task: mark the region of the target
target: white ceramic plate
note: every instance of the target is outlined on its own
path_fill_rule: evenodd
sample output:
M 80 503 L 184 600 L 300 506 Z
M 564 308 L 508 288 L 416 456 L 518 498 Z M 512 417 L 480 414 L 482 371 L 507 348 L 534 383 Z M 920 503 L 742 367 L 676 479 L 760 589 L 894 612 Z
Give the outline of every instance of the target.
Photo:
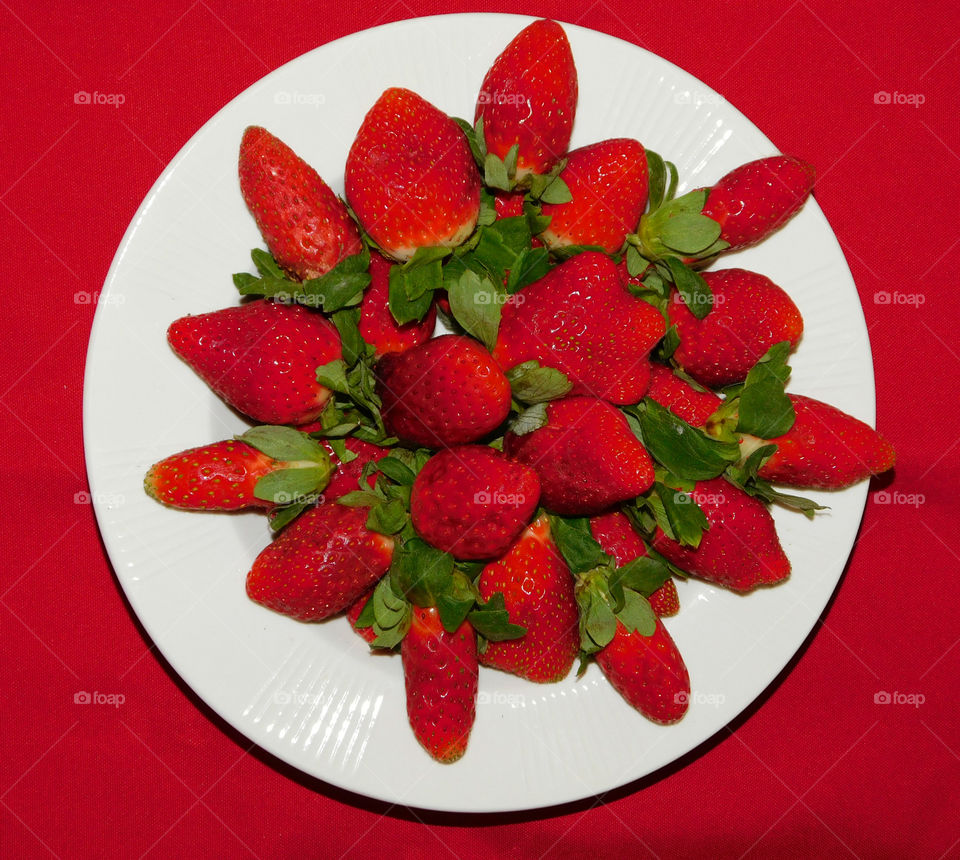
M 244 574 L 270 535 L 263 516 L 192 514 L 166 509 L 144 496 L 141 479 L 149 465 L 170 453 L 242 432 L 242 422 L 166 347 L 165 329 L 175 318 L 235 304 L 231 273 L 248 269 L 249 250 L 262 242 L 239 194 L 235 156 L 246 125 L 263 124 L 293 147 L 341 192 L 345 155 L 367 109 L 388 85 L 407 86 L 453 115 L 471 117 L 481 78 L 496 55 L 530 18 L 473 14 L 409 20 L 362 32 L 319 48 L 271 73 L 232 101 L 195 135 L 165 170 L 133 218 L 105 282 L 91 336 L 84 393 L 86 460 L 100 527 L 117 576 L 147 632 L 176 671 L 216 712 L 261 747 L 309 774 L 363 795 L 421 808 L 475 812 L 534 808 L 591 796 L 638 779 L 673 761 L 718 731 L 759 695 L 803 643 L 838 582 L 858 529 L 866 494 L 865 484 L 828 497 L 831 510 L 812 521 L 783 510 L 774 514 L 795 573 L 784 585 L 742 597 L 693 581 L 679 584 L 682 612 L 666 622 L 689 666 L 694 695 L 688 715 L 676 727 L 656 727 L 626 705 L 593 665 L 582 678 L 542 687 L 482 668 L 476 723 L 467 755 L 452 767 L 435 764 L 420 748 L 407 725 L 400 658 L 371 655 L 342 619 L 316 625 L 299 624 L 254 605 L 244 594 Z M 711 89 L 663 59 L 613 37 L 566 25 L 579 72 L 580 96 L 573 146 L 615 136 L 633 136 L 677 163 L 685 189 L 711 183 L 737 164 L 777 151 L 755 126 Z M 872 362 L 863 315 L 849 270 L 825 218 L 812 200 L 788 227 L 759 247 L 737 255 L 728 263 L 761 271 L 790 291 L 806 319 L 806 334 L 793 363 L 792 390 L 823 398 L 870 422 L 875 418 Z

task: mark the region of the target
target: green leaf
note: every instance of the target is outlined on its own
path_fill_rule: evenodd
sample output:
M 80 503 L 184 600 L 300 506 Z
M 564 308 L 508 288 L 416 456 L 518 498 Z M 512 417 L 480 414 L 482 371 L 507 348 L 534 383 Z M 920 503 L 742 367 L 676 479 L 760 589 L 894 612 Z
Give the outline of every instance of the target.
M 542 367 L 538 361 L 530 360 L 520 364 L 507 371 L 506 375 L 510 383 L 513 395 L 517 400 L 527 404 L 542 403 L 565 396 L 572 390 L 573 385 L 564 373 L 554 368 Z
M 651 595 L 665 583 L 671 576 L 671 572 L 665 563 L 661 560 L 645 554 L 616 569 L 610 576 L 608 583 L 609 590 L 615 602 L 614 608 L 618 613 L 623 604 L 623 588 L 630 589 L 647 597 Z
M 482 127 L 483 118 L 478 119 L 476 130 L 466 120 L 456 117 L 451 117 L 454 121 L 461 129 L 466 137 L 472 155 L 478 166 L 482 169 L 486 153 L 485 142 Z
M 373 626 L 376 617 L 374 609 L 374 602 L 371 594 L 371 598 L 366 601 L 359 615 L 354 623 L 355 627 L 361 629 L 369 628 Z
M 677 257 L 667 256 L 663 261 L 668 268 L 673 282 L 688 308 L 697 319 L 702 319 L 711 311 L 713 304 L 713 296 L 710 287 L 702 276 L 685 265 Z
M 648 267 L 648 263 L 642 256 L 639 251 L 634 245 L 630 244 L 627 248 L 625 256 L 628 274 L 633 277 L 637 277 Z
M 372 506 L 369 511 L 365 525 L 367 529 L 386 535 L 393 535 L 401 531 L 407 524 L 409 517 L 406 506 L 400 500 L 392 500 Z
M 617 617 L 629 632 L 635 631 L 646 637 L 652 636 L 656 629 L 656 616 L 646 597 L 639 594 L 635 591 L 629 590 L 625 592 L 625 602 L 623 608 L 617 613 Z
M 705 189 L 696 189 L 680 197 L 670 201 L 667 205 L 663 207 L 658 215 L 662 215 L 664 219 L 685 213 L 688 214 L 700 214 L 706 202 L 708 191 Z M 663 222 L 658 220 L 658 224 Z
M 456 282 L 448 287 L 448 296 L 452 314 L 464 329 L 483 343 L 488 349 L 492 350 L 496 342 L 500 320 L 502 304 L 506 296 L 506 291 L 488 279 L 482 279 L 472 271 L 466 270 Z
M 589 251 L 605 252 L 602 247 L 594 245 L 568 245 L 551 249 L 554 256 L 561 262 L 565 261 L 581 253 Z
M 659 154 L 647 148 L 646 155 L 648 170 L 648 178 L 649 212 L 658 209 L 665 200 L 667 175 L 666 167 L 663 159 Z
M 520 638 L 526 633 L 526 628 L 509 622 L 509 615 L 505 608 L 505 602 L 502 592 L 496 592 L 485 602 L 469 613 L 467 617 L 476 632 L 489 641 L 502 641 Z
M 432 302 L 432 292 L 443 287 L 443 273 L 442 260 L 452 254 L 452 249 L 444 247 L 419 247 L 412 258 L 404 264 L 395 266 L 390 269 L 389 282 L 389 306 L 394 319 L 400 324 L 421 320 L 427 313 Z
M 392 454 L 375 461 L 371 461 L 371 465 L 392 480 L 399 484 L 408 486 L 413 484 L 416 476 L 414 472 L 407 465 L 402 462 L 396 454 Z
M 740 456 L 739 444 L 718 441 L 709 437 L 649 397 L 644 399 L 642 409 L 631 409 L 638 417 L 646 447 L 654 458 L 674 474 L 682 478 L 695 481 L 709 479 L 720 475 L 731 462 L 736 462 Z
M 617 618 L 602 592 L 594 587 L 588 587 L 585 593 L 585 599 L 581 604 L 580 630 L 581 634 L 581 649 L 587 653 L 594 653 L 609 644 L 616 632 Z
M 418 538 L 412 538 L 395 549 L 390 570 L 390 575 L 395 588 L 403 592 L 410 601 L 420 606 L 431 606 L 436 604 L 436 598 L 448 589 L 454 568 L 454 559 L 450 554 L 435 548 Z
M 410 604 L 395 593 L 389 576 L 385 576 L 378 583 L 369 604 L 373 605 L 374 622 L 372 626 L 377 636 L 373 643 L 376 647 L 393 648 L 400 642 L 409 628 L 411 617 Z
M 309 461 L 329 467 L 329 455 L 319 443 L 307 435 L 291 427 L 271 425 L 259 425 L 251 428 L 236 438 L 255 448 L 273 459 L 280 461 Z
M 774 439 L 789 431 L 795 420 L 795 411 L 792 403 L 784 390 L 784 385 L 790 374 L 790 369 L 786 362 L 791 348 L 789 342 L 784 341 L 770 347 L 749 372 L 739 395 L 737 431 L 764 439 Z
M 690 255 L 696 254 L 711 245 L 719 238 L 721 230 L 720 224 L 708 217 L 701 214 L 681 213 L 665 220 L 661 227 L 660 238 L 665 245 L 677 252 Z
M 269 522 L 270 528 L 274 531 L 278 531 L 283 528 L 295 519 L 304 511 L 313 505 L 313 501 L 304 501 L 287 505 L 273 510 L 269 515 Z
M 341 340 L 341 351 L 343 359 L 348 366 L 353 366 L 362 356 L 372 354 L 373 348 L 363 340 L 359 330 L 361 312 L 359 307 L 343 308 L 332 314 L 331 320 L 337 329 Z
M 572 201 L 573 197 L 571 192 L 565 181 L 558 174 L 541 175 L 535 174 L 531 175 L 531 181 L 529 193 L 530 197 L 542 203 L 554 205 L 564 204 Z
M 658 523 L 667 535 L 683 545 L 695 548 L 699 545 L 702 534 L 709 526 L 706 516 L 689 494 L 655 481 L 652 493 L 656 496 L 668 524 L 666 528 L 658 515 Z M 655 508 L 655 514 L 660 513 Z
M 480 209 L 477 222 L 478 226 L 486 226 L 492 224 L 497 219 L 495 199 L 494 195 L 485 188 L 481 188 L 480 197 Z
M 515 176 L 518 145 L 514 144 L 509 150 L 505 159 L 501 159 L 493 153 L 487 152 L 483 162 L 484 184 L 488 187 L 503 190 L 508 192 L 513 191 L 516 185 Z
M 548 423 L 547 412 L 547 407 L 545 403 L 539 403 L 531 406 L 521 412 L 510 426 L 510 431 L 515 435 L 520 436 L 528 434 L 543 427 Z
M 591 534 L 587 518 L 570 518 L 550 515 L 551 534 L 563 558 L 574 575 L 587 572 L 601 566 L 610 564 L 610 558 Z
M 256 248 L 251 250 L 251 255 L 253 262 L 261 277 L 287 278 L 286 274 L 269 252 L 260 248 Z
M 258 480 L 254 488 L 254 497 L 283 505 L 301 501 L 312 494 L 321 492 L 329 482 L 329 478 L 332 470 L 328 461 L 327 467 L 315 466 L 281 469 L 267 473 Z
M 506 293 L 515 294 L 525 287 L 543 277 L 550 269 L 550 257 L 549 250 L 545 247 L 531 247 L 523 250 L 515 259 L 509 272 L 506 284 Z
M 371 490 L 367 489 L 359 489 L 344 494 L 337 499 L 338 504 L 349 507 L 371 507 L 380 505 L 384 500 L 382 496 Z

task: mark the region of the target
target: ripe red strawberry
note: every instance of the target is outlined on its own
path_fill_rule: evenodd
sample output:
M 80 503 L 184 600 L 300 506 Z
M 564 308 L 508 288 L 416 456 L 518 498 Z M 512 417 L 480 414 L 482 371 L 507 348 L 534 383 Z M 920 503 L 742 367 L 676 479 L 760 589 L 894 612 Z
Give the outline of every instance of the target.
M 643 397 L 649 382 L 649 352 L 666 331 L 663 316 L 651 305 L 627 292 L 621 281 L 615 265 L 607 256 L 598 252 L 583 252 L 554 268 L 545 276 L 507 299 L 503 306 L 499 331 L 493 356 L 505 371 L 529 359 L 564 372 L 573 384 L 572 393 L 596 397 L 620 404 L 636 403 Z
M 619 511 L 613 511 L 590 518 L 590 533 L 606 553 L 614 558 L 618 568 L 637 558 L 648 554 L 644 542 L 633 528 L 628 518 Z M 655 613 L 661 617 L 676 615 L 679 610 L 679 600 L 675 584 L 672 579 L 667 579 L 648 599 Z
M 653 364 L 651 370 L 651 380 L 646 396 L 663 406 L 693 426 L 702 427 L 724 401 L 710 391 L 699 391 L 663 365 Z
M 524 531 L 514 545 L 500 558 L 485 567 L 477 583 L 480 596 L 487 601 L 495 592 L 502 592 L 511 623 L 526 627 L 526 633 L 518 639 L 488 642 L 479 659 L 482 664 L 509 672 L 538 683 L 559 681 L 568 675 L 579 650 L 579 616 L 571 573 L 552 541 L 548 517 L 542 515 Z
M 442 245 L 452 247 L 460 244 L 474 231 L 479 211 L 480 177 L 464 134 L 451 118 L 415 93 L 404 88 L 391 88 L 385 91 L 366 115 L 348 154 L 345 178 L 347 199 L 366 231 L 389 256 L 402 261 L 411 258 L 419 247 Z
M 699 546 L 695 549 L 668 538 L 659 528 L 653 542 L 653 547 L 677 567 L 710 582 L 741 592 L 749 591 L 756 586 L 774 584 L 786 578 L 790 572 L 790 564 L 779 542 L 772 516 L 762 503 L 722 478 L 698 482 L 690 495 L 703 511 L 709 526 L 703 533 Z
M 789 394 L 796 416 L 793 427 L 785 434 L 769 441 L 778 445 L 777 450 L 757 472 L 760 477 L 773 482 L 801 488 L 836 489 L 848 486 L 872 475 L 880 474 L 893 467 L 896 458 L 893 446 L 869 425 L 830 405 L 802 395 Z M 762 443 L 752 437 L 745 437 L 743 444 L 752 447 Z
M 499 191 L 494 194 L 494 204 L 496 216 L 499 219 L 511 217 L 518 217 L 524 214 L 523 206 L 525 196 L 523 191 L 511 192 L 507 192 Z
M 372 281 L 365 291 L 361 305 L 360 334 L 366 342 L 374 346 L 377 356 L 405 351 L 429 339 L 433 333 L 436 321 L 436 306 L 432 306 L 422 321 L 412 321 L 401 325 L 397 323 L 389 309 L 389 274 L 392 264 L 379 254 L 372 253 L 369 271 Z
M 194 369 L 215 392 L 234 408 L 263 424 L 304 424 L 318 418 L 331 392 L 316 381 L 315 369 L 341 356 L 340 338 L 336 328 L 321 314 L 298 305 L 286 305 L 258 299 L 247 304 L 176 320 L 168 329 L 168 340 L 174 351 Z
M 323 493 L 325 500 L 334 501 L 347 493 L 360 489 L 360 477 L 363 469 L 368 462 L 378 460 L 390 453 L 390 449 L 348 436 L 344 441 L 346 449 L 358 456 L 346 463 L 342 463 L 325 439 L 320 442 L 328 452 L 335 467 L 329 483 Z M 366 482 L 372 489 L 376 479 L 375 475 L 371 475 Z
M 542 504 L 555 513 L 574 516 L 594 515 L 647 490 L 654 480 L 653 464 L 648 453 L 632 432 L 623 414 L 607 403 L 593 398 L 575 396 L 549 402 L 546 409 L 547 424 L 523 436 L 508 432 L 504 439 L 504 453 L 535 468 L 540 478 Z
M 442 626 L 437 608 L 413 606 L 411 626 L 400 644 L 405 682 L 408 719 L 419 742 L 434 759 L 444 763 L 452 763 L 464 755 L 475 717 L 478 675 L 476 634 L 466 621 L 451 635 Z
M 368 512 L 366 508 L 350 508 L 330 502 L 309 509 L 287 527 L 259 554 L 247 576 L 246 587 L 248 596 L 259 604 L 300 621 L 320 621 L 346 609 L 376 582 L 389 569 L 393 551 L 393 538 L 366 529 L 365 524 Z
M 672 356 L 677 364 L 699 383 L 711 387 L 719 387 L 743 381 L 757 360 L 774 344 L 786 340 L 795 348 L 802 334 L 803 322 L 800 312 L 788 294 L 765 276 L 742 269 L 726 269 L 701 273 L 713 292 L 713 307 L 701 321 L 696 318 L 676 291 L 672 292 L 668 313 L 670 322 L 676 325 L 680 343 Z
M 272 458 L 243 442 L 236 440 L 226 440 L 174 454 L 153 465 L 146 474 L 143 487 L 151 497 L 167 505 L 188 510 L 209 510 L 228 511 L 252 507 L 273 508 L 274 503 L 254 497 L 254 486 L 264 475 L 289 465 Z
M 618 620 L 614 639 L 596 654 L 596 661 L 611 684 L 630 704 L 650 720 L 662 724 L 673 724 L 683 717 L 688 707 L 690 692 L 689 674 L 680 653 L 661 620 L 657 617 L 655 633 L 648 637 L 635 630 L 630 631 Z
M 634 232 L 646 205 L 648 192 L 648 170 L 644 147 L 637 141 L 626 137 L 603 141 L 575 150 L 568 155 L 567 163 L 560 175 L 570 190 L 573 200 L 560 204 L 543 204 L 542 214 L 553 219 L 541 236 L 549 247 L 558 248 L 570 245 L 595 245 L 612 254 L 620 250 L 627 235 Z
M 812 190 L 816 177 L 814 168 L 798 158 L 780 155 L 761 159 L 739 166 L 722 178 L 710 189 L 702 213 L 721 225 L 720 239 L 729 243 L 728 252 L 758 243 L 784 224 L 802 207 Z
M 428 447 L 443 447 L 475 441 L 491 432 L 505 420 L 510 410 L 511 392 L 507 378 L 481 344 L 466 336 L 446 335 L 428 341 L 401 354 L 387 355 L 377 365 L 377 392 L 382 401 L 382 416 L 388 431 L 405 442 Z
M 357 622 L 367 603 L 373 595 L 373 589 L 370 589 L 351 604 L 346 613 L 347 619 L 355 633 L 370 645 L 378 637 L 372 626 L 362 628 L 357 626 Z
M 530 173 L 547 174 L 567 151 L 574 121 L 578 95 L 577 73 L 568 40 L 561 26 L 552 20 L 539 20 L 524 28 L 499 55 L 484 77 L 476 105 L 475 122 L 482 117 L 487 151 L 503 159 L 514 144 L 518 144 L 517 179 Z
M 481 445 L 464 445 L 440 451 L 428 460 L 416 477 L 411 490 L 410 511 L 414 528 L 427 542 L 459 559 L 484 559 L 497 557 L 506 552 L 531 519 L 540 499 L 540 483 L 536 472 L 528 466 L 511 460 L 497 450 Z
M 359 233 L 345 206 L 318 174 L 289 147 L 261 126 L 250 126 L 244 131 L 239 152 L 239 171 L 241 192 L 271 253 L 279 265 L 299 279 L 314 278 L 326 273 L 345 257 L 361 252 L 361 242 Z

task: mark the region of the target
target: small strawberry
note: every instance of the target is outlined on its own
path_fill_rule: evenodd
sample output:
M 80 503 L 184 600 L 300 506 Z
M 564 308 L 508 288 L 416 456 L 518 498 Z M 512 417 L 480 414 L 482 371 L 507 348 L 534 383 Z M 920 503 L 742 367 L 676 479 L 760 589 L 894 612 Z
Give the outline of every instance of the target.
M 777 444 L 777 450 L 758 470 L 758 476 L 774 483 L 803 488 L 837 489 L 849 486 L 869 476 L 883 473 L 893 467 L 896 455 L 891 444 L 867 424 L 828 404 L 802 395 L 788 394 L 796 416 L 792 427 L 786 434 L 767 441 Z M 745 455 L 765 442 L 748 436 L 743 441 Z
M 360 334 L 366 342 L 374 346 L 377 356 L 402 352 L 429 339 L 434 331 L 436 320 L 436 306 L 432 306 L 423 320 L 398 324 L 389 310 L 389 275 L 392 264 L 379 254 L 372 253 L 369 271 L 371 281 L 363 296 L 359 326 Z
M 482 119 L 487 151 L 504 160 L 512 145 L 518 145 L 516 178 L 521 179 L 529 173 L 547 174 L 567 151 L 573 127 L 578 95 L 577 73 L 568 40 L 561 26 L 552 20 L 538 20 L 524 28 L 499 55 L 483 79 L 475 111 L 475 121 Z
M 361 242 L 359 233 L 345 206 L 318 174 L 289 147 L 262 127 L 250 126 L 244 132 L 240 146 L 239 165 L 240 186 L 243 197 L 261 232 L 269 250 L 280 266 L 299 279 L 315 278 L 327 272 L 346 256 L 361 253 Z
M 345 182 L 347 198 L 364 228 L 385 253 L 401 262 L 410 259 L 418 248 L 430 246 L 456 247 L 471 235 L 476 225 L 480 201 L 480 178 L 464 133 L 450 117 L 412 91 L 400 88 L 390 88 L 384 92 L 367 114 L 350 149 L 346 165 Z
M 731 246 L 725 251 L 732 251 L 756 244 L 781 227 L 802 207 L 812 190 L 816 177 L 814 167 L 797 158 L 782 155 L 759 159 L 737 167 L 722 178 L 710 189 L 702 213 L 721 225 L 720 239 Z
M 647 547 L 632 526 L 628 518 L 619 511 L 612 511 L 590 518 L 590 530 L 593 537 L 607 554 L 613 557 L 618 568 L 637 558 L 647 555 Z M 672 579 L 667 579 L 648 599 L 655 613 L 661 617 L 676 615 L 679 610 L 679 599 L 675 584 Z
M 596 661 L 611 684 L 631 705 L 652 721 L 662 724 L 676 723 L 686 713 L 690 697 L 690 684 L 688 671 L 677 647 L 661 620 L 657 617 L 655 630 L 652 636 L 644 636 L 637 630 L 631 631 L 619 620 L 612 640 L 596 654 Z
M 382 416 L 388 431 L 407 443 L 436 448 L 471 442 L 485 436 L 502 424 L 510 411 L 511 391 L 507 378 L 481 344 L 466 336 L 446 335 L 432 339 L 401 354 L 386 355 L 377 365 L 377 392 L 382 402 Z
M 368 512 L 366 508 L 350 508 L 330 502 L 309 509 L 285 529 L 259 554 L 247 576 L 246 587 L 248 596 L 259 604 L 300 621 L 320 621 L 346 609 L 384 575 L 390 565 L 393 551 L 393 538 L 366 529 L 365 525 Z
M 653 540 L 653 548 L 678 567 L 707 581 L 741 592 L 748 591 L 757 586 L 778 583 L 789 576 L 790 564 L 779 542 L 772 516 L 763 504 L 723 478 L 716 478 L 698 482 L 689 496 L 702 510 L 708 524 L 696 548 L 685 546 L 670 538 L 659 528 Z
M 596 245 L 611 254 L 618 252 L 624 243 L 626 236 L 635 230 L 646 205 L 648 192 L 648 170 L 644 147 L 636 139 L 620 138 L 596 143 L 573 151 L 568 155 L 566 167 L 559 173 L 573 196 L 568 203 L 543 204 L 542 215 L 551 217 L 551 222 L 541 235 L 547 245 L 555 249 L 570 245 Z
M 283 499 L 283 474 L 299 488 L 297 495 L 322 491 L 327 485 L 333 468 L 328 454 L 319 444 L 293 429 L 282 427 L 259 427 L 241 437 L 187 450 L 168 457 L 153 465 L 146 474 L 144 487 L 148 495 L 165 504 L 187 510 L 233 511 L 251 507 L 271 510 L 277 506 L 277 494 Z M 273 489 L 259 482 L 268 475 L 274 475 Z
M 499 451 L 480 445 L 464 445 L 440 451 L 429 459 L 416 476 L 411 490 L 410 511 L 414 528 L 430 545 L 451 553 L 455 558 L 472 560 L 492 558 L 502 555 L 512 544 L 531 519 L 540 498 L 540 483 L 536 472 L 528 466 L 511 460 Z
M 468 622 L 464 621 L 454 633 L 448 633 L 442 626 L 437 608 L 413 606 L 410 627 L 402 641 L 401 650 L 405 682 L 408 719 L 418 741 L 433 758 L 444 763 L 452 763 L 464 755 L 475 717 L 478 682 L 478 671 L 476 635 Z
M 775 343 L 788 340 L 794 348 L 802 335 L 803 321 L 799 310 L 786 292 L 765 276 L 742 269 L 726 269 L 701 273 L 713 293 L 713 307 L 703 319 L 697 319 L 676 290 L 672 291 L 668 312 L 670 322 L 676 326 L 680 342 L 673 354 L 673 361 L 698 382 L 708 387 L 721 387 L 743 381 L 754 364 Z
M 662 365 L 654 364 L 651 369 L 651 382 L 645 395 L 660 404 L 691 425 L 697 427 L 704 427 L 709 419 L 723 403 L 722 399 L 710 391 L 700 391 L 678 376 L 670 369 Z
M 390 453 L 390 449 L 352 437 L 346 437 L 344 443 L 347 450 L 357 456 L 345 463 L 341 462 L 332 448 L 325 439 L 320 442 L 330 455 L 335 468 L 328 485 L 324 491 L 325 500 L 334 501 L 347 493 L 360 489 L 360 479 L 362 471 L 368 462 L 379 460 Z M 375 475 L 371 475 L 367 480 L 368 485 L 372 488 L 375 482 Z
M 500 558 L 485 567 L 477 583 L 480 596 L 486 600 L 499 591 L 503 594 L 510 622 L 526 627 L 526 633 L 518 639 L 488 642 L 480 657 L 481 664 L 510 672 L 537 683 L 558 681 L 568 675 L 579 649 L 578 610 L 574 590 L 574 582 L 569 569 L 559 555 L 551 537 L 548 517 L 542 515 L 524 531 L 514 545 Z
M 320 314 L 304 307 L 258 300 L 242 305 L 176 320 L 168 329 L 168 341 L 176 353 L 199 374 L 215 393 L 236 409 L 263 424 L 305 424 L 318 418 L 331 393 L 316 381 L 315 369 L 341 356 L 340 336 L 332 323 Z
M 509 431 L 504 438 L 504 452 L 509 456 L 534 468 L 540 477 L 542 504 L 555 513 L 574 516 L 587 516 L 599 513 L 622 501 L 633 498 L 648 489 L 654 480 L 653 465 L 650 456 L 634 435 L 622 413 L 604 401 L 587 397 L 575 396 L 552 401 L 546 407 L 547 424 L 521 436 Z
M 587 251 L 577 255 L 551 270 L 547 275 L 508 298 L 504 304 L 493 356 L 505 371 L 531 359 L 563 372 L 573 384 L 572 393 L 597 397 L 618 404 L 632 404 L 642 399 L 649 382 L 650 364 L 647 355 L 666 330 L 663 317 L 652 305 L 626 292 L 615 265 L 605 254 Z

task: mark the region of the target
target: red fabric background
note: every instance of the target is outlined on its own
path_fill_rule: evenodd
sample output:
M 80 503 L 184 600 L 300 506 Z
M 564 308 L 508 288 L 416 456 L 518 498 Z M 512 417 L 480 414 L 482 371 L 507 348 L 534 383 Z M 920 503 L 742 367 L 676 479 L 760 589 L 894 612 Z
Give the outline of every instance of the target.
M 0 203 L 3 381 L 0 385 L 3 521 L 0 597 L 2 732 L 0 736 L 0 845 L 5 856 L 399 856 L 403 857 L 884 856 L 960 856 L 960 765 L 957 496 L 960 439 L 957 431 L 958 303 L 960 164 L 960 9 L 953 2 L 881 5 L 860 0 L 753 3 L 682 0 L 667 4 L 611 0 L 531 3 L 339 2 L 327 4 L 178 0 L 139 11 L 136 4 L 0 1 L 4 69 Z M 860 291 L 875 353 L 879 426 L 899 448 L 897 473 L 874 490 L 843 584 L 809 641 L 778 682 L 744 716 L 669 770 L 600 799 L 536 813 L 475 818 L 412 812 L 357 798 L 297 774 L 230 730 L 169 672 L 127 608 L 98 537 L 93 510 L 75 495 L 87 488 L 80 434 L 84 355 L 95 306 L 74 302 L 76 292 L 98 292 L 126 225 L 165 164 L 206 119 L 264 73 L 320 44 L 378 23 L 432 13 L 481 10 L 543 14 L 594 28 L 646 47 L 690 71 L 742 109 L 782 150 L 804 156 L 820 168 L 817 196 L 843 247 Z M 80 688 L 123 692 L 120 708 L 76 706 L 72 694 Z M 78 89 L 126 95 L 120 109 L 73 104 Z M 923 695 L 921 706 L 874 704 L 879 690 Z M 922 106 L 874 103 L 877 91 L 924 95 Z M 877 291 L 922 296 L 922 304 L 877 304 Z

